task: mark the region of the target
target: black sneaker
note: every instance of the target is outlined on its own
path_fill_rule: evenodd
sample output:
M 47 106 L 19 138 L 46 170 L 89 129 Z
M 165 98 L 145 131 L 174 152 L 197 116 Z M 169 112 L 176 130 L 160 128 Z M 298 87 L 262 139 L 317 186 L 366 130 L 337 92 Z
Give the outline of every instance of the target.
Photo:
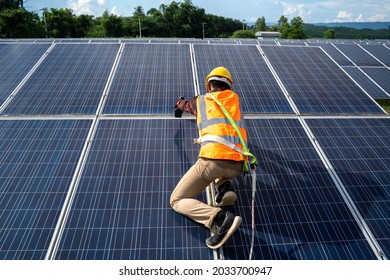
M 228 240 L 241 224 L 242 220 L 240 216 L 236 216 L 232 213 L 230 212 L 226 212 L 225 217 L 225 218 L 222 225 L 220 226 L 216 225 L 216 229 L 213 236 L 210 237 L 206 239 L 206 245 L 211 249 L 216 249 L 220 247 Z
M 220 186 L 218 188 L 218 193 L 216 194 L 215 201 L 216 206 L 221 207 L 226 206 L 230 206 L 234 205 L 234 204 L 237 199 L 236 193 L 234 191 L 234 187 L 233 187 L 231 182 L 227 181 Z

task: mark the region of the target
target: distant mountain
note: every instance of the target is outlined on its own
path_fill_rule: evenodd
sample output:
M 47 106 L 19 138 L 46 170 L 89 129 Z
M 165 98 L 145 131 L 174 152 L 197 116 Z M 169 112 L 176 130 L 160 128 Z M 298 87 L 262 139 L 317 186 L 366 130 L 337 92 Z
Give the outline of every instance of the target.
M 333 22 L 331 23 L 311 23 L 314 25 L 318 26 L 337 27 L 345 27 L 359 29 L 370 29 L 374 30 L 383 29 L 389 29 L 390 27 L 390 22 Z
M 306 24 L 311 24 L 316 26 L 337 27 L 345 27 L 357 29 L 370 29 L 375 30 L 382 29 L 386 29 L 390 28 L 390 22 L 333 22 L 329 23 L 308 23 Z M 269 27 L 273 26 L 278 24 L 275 22 L 269 22 L 265 24 Z M 255 25 L 254 21 L 253 23 L 248 23 L 249 26 L 253 26 Z

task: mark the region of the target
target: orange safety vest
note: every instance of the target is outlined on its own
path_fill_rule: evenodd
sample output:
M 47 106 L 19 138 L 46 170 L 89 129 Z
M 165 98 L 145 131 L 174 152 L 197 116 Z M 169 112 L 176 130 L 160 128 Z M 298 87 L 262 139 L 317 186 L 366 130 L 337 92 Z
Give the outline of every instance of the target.
M 229 113 L 237 125 L 242 135 L 244 141 L 247 143 L 247 134 L 241 113 L 239 98 L 237 94 L 230 90 L 223 91 L 210 93 L 197 97 L 197 124 L 199 132 L 199 136 L 202 137 L 209 135 L 215 135 L 223 138 L 236 145 L 239 149 L 243 149 L 238 136 L 235 130 L 218 105 L 209 95 L 212 94 L 220 101 Z M 206 141 L 201 143 L 201 148 L 198 156 L 212 159 L 222 159 L 238 161 L 245 161 L 246 156 L 220 143 L 213 141 Z

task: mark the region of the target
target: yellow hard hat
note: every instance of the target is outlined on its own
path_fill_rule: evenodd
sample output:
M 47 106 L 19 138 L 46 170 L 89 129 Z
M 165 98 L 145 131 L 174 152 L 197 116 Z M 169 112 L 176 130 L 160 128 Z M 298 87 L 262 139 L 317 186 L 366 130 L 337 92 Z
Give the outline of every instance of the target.
M 224 82 L 229 85 L 230 88 L 233 84 L 233 80 L 229 71 L 224 67 L 216 67 L 218 68 L 214 68 L 206 77 L 206 88 L 209 81 L 214 80 L 216 80 Z

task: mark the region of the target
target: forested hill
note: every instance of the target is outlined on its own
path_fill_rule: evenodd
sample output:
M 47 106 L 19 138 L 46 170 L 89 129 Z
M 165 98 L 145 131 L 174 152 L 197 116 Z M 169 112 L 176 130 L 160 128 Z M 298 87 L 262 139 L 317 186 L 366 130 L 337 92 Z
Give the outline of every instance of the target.
M 142 6 L 135 7 L 132 15 L 123 17 L 105 11 L 102 16 L 97 17 L 90 15 L 75 15 L 71 9 L 57 9 L 53 8 L 40 10 L 41 16 L 34 12 L 26 11 L 21 0 L 0 0 L 0 38 L 70 38 L 137 37 L 166 37 L 189 38 L 222 38 L 226 37 L 243 38 L 256 38 L 256 31 L 279 31 L 282 39 L 304 39 L 308 38 L 347 39 L 390 39 L 390 28 L 378 29 L 361 29 L 346 27 L 319 26 L 315 24 L 305 24 L 301 17 L 295 17 L 289 20 L 282 15 L 276 24 L 267 24 L 264 16 L 260 17 L 253 25 L 242 21 L 206 13 L 204 9 L 193 5 L 192 0 L 185 0 L 180 3 L 173 1 L 168 5 L 163 4 L 159 7 L 144 11 Z
M 335 38 L 350 39 L 390 39 L 390 29 L 389 27 L 382 29 L 371 29 L 365 28 L 361 29 L 341 26 L 318 26 L 315 24 L 303 24 L 303 28 L 307 36 L 313 38 L 321 38 L 324 36 L 324 32 L 332 28 L 335 32 Z
M 345 27 L 357 29 L 370 29 L 374 30 L 385 29 L 389 29 L 390 27 L 390 22 L 332 22 L 330 23 L 313 23 L 313 25 L 320 26 L 325 26 L 334 28 L 335 27 Z

